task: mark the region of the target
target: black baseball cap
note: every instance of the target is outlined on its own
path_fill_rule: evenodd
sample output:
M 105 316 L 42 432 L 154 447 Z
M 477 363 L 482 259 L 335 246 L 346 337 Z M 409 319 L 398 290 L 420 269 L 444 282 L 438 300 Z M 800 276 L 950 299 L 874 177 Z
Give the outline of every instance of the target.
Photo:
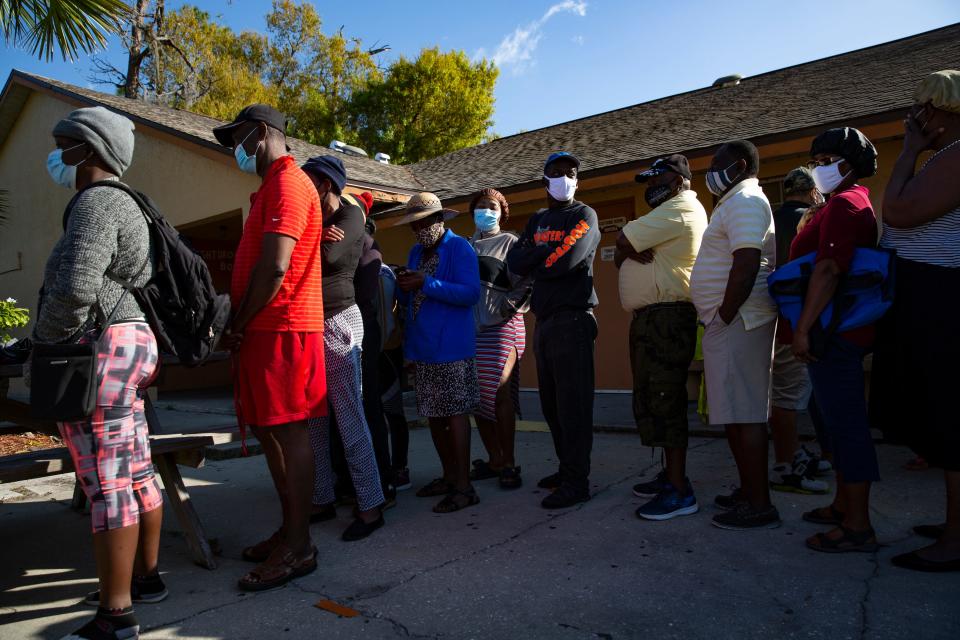
M 640 173 L 635 176 L 635 181 L 641 183 L 645 182 L 651 178 L 669 171 L 676 173 L 689 180 L 692 179 L 692 175 L 687 158 L 681 154 L 672 154 L 655 160 L 649 169 Z
M 229 148 L 234 147 L 232 136 L 234 131 L 248 121 L 262 122 L 284 133 L 286 129 L 286 116 L 271 106 L 264 104 L 252 104 L 242 109 L 231 123 L 214 128 L 213 132 L 217 141 L 222 145 Z

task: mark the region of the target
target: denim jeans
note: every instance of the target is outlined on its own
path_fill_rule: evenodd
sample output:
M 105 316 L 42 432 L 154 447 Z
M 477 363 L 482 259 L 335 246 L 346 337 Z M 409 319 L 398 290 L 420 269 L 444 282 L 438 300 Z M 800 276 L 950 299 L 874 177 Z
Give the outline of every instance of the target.
M 865 395 L 863 360 L 866 350 L 838 336 L 833 336 L 829 341 L 822 358 L 808 366 L 816 400 L 821 412 L 826 431 L 834 456 L 835 467 L 842 475 L 845 483 L 872 482 L 880 479 L 877 458 L 870 430 Z

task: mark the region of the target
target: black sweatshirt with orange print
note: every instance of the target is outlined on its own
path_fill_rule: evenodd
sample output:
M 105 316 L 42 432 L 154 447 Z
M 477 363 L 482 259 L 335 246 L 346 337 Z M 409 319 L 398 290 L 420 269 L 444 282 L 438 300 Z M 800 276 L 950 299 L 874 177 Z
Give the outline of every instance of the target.
M 512 247 L 507 256 L 508 265 L 511 271 L 522 276 L 532 275 L 534 280 L 533 290 L 530 302 L 532 310 L 540 321 L 561 310 L 589 310 L 599 303 L 593 284 L 593 262 L 601 236 L 596 213 L 592 208 L 579 201 L 574 200 L 560 207 L 540 210 L 531 217 L 518 242 Z

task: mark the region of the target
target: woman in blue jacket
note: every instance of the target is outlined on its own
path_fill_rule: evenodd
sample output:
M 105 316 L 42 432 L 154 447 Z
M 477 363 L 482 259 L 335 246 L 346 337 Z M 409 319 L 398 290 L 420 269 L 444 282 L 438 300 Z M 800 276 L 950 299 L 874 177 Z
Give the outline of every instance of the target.
M 438 197 L 431 193 L 422 193 L 410 198 L 402 223 L 409 223 L 418 241 L 411 250 L 406 268 L 397 271 L 398 299 L 406 309 L 404 357 L 414 364 L 414 383 L 419 414 L 428 418 L 432 437 L 442 464 L 443 476 L 432 481 L 417 492 L 418 497 L 445 496 L 433 509 L 436 513 L 449 513 L 479 503 L 479 497 L 470 482 L 470 432 L 469 415 L 475 411 L 479 402 L 475 356 L 475 328 L 473 308 L 480 296 L 479 270 L 475 252 L 468 242 L 444 227 L 444 221 L 453 217 L 458 212 L 443 209 Z

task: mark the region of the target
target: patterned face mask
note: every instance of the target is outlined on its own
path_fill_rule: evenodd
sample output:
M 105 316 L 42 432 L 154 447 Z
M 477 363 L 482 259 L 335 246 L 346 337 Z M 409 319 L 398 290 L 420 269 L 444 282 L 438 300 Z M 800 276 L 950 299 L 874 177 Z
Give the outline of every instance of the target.
M 420 243 L 423 247 L 428 248 L 432 247 L 439 241 L 445 230 L 444 227 L 443 222 L 437 222 L 422 229 L 415 231 L 415 235 L 418 243 Z

